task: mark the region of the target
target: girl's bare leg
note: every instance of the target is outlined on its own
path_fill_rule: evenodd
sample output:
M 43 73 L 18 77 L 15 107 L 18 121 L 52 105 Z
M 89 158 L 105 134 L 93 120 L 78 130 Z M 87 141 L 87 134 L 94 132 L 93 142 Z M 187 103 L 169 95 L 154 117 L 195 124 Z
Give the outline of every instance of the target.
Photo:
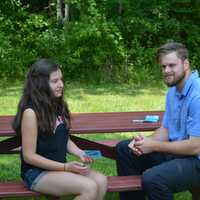
M 98 194 L 96 199 L 94 200 L 103 200 L 105 194 L 107 190 L 107 177 L 100 173 L 96 171 L 91 170 L 89 174 L 87 175 L 86 176 L 95 181 L 98 187 Z
M 91 171 L 91 175 L 88 176 L 89 177 L 80 175 L 68 172 L 48 172 L 47 174 L 42 177 L 41 178 L 35 186 L 34 189 L 36 191 L 47 194 L 57 196 L 63 196 L 72 194 L 76 195 L 75 200 L 99 200 L 101 199 L 96 197 L 98 196 L 102 196 L 104 191 L 104 189 L 99 187 L 99 183 L 100 179 L 97 175 L 92 175 L 96 173 L 92 172 Z M 94 179 L 91 177 L 95 177 Z M 94 180 L 98 180 L 97 182 Z

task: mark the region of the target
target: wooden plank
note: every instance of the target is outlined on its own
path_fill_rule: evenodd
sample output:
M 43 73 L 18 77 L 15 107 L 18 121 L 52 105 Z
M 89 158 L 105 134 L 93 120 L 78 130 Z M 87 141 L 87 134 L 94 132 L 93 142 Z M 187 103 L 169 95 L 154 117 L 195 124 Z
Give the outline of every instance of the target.
M 35 192 L 30 190 L 26 187 L 25 186 L 23 182 L 0 182 L 0 198 L 4 198 L 19 197 L 37 197 L 44 196 L 49 200 L 57 200 L 61 198 L 59 197 L 46 195 L 41 193 Z
M 95 141 L 98 143 L 106 146 L 113 147 L 114 148 L 117 144 L 118 142 L 119 144 L 120 140 L 97 140 L 99 141 Z
M 21 139 L 19 137 L 15 136 L 13 137 L 7 138 L 1 141 L 0 142 L 0 154 L 8 154 L 19 153 L 19 148 L 21 145 Z
M 22 182 L 0 182 L 0 198 L 13 197 L 26 197 L 37 196 L 41 196 L 41 194 L 36 192 L 31 191 L 26 188 Z
M 142 111 L 138 112 L 123 112 L 91 113 L 72 113 L 72 119 L 70 132 L 73 134 L 90 133 L 108 133 L 119 132 L 140 131 L 152 131 L 159 127 L 160 127 L 160 122 L 162 120 L 163 112 L 164 111 L 147 111 L 143 112 Z M 11 123 L 13 119 L 13 116 L 0 116 L 0 136 L 14 136 L 15 134 L 11 127 Z M 161 119 L 159 122 L 155 123 L 148 123 L 140 122 L 142 123 L 134 122 L 131 120 L 139 119 L 143 119 L 147 115 L 159 115 Z
M 73 135 L 72 137 L 71 135 L 72 140 L 81 148 L 87 150 L 85 149 L 101 150 L 103 155 L 110 158 L 114 159 L 115 158 L 114 154 L 114 149 L 116 145 L 120 140 L 102 140 L 92 141 L 82 138 L 76 137 L 78 136 Z M 16 136 L 0 141 L 0 154 L 14 154 L 19 153 L 20 149 L 21 143 L 20 139 L 17 137 Z M 110 153 L 107 152 L 111 151 L 110 152 Z
M 101 154 L 105 157 L 116 160 L 115 147 L 115 146 L 119 140 L 111 141 L 91 141 L 84 138 L 76 137 L 78 136 L 70 135 L 71 139 L 75 142 L 77 146 L 84 150 L 97 150 L 101 151 Z
M 141 176 L 111 176 L 109 177 L 108 178 L 108 192 L 116 192 L 127 191 L 131 191 L 142 190 L 141 183 Z
M 11 124 L 13 120 L 13 116 L 8 116 L 4 115 L 6 116 L 0 116 L 0 136 L 11 136 L 16 135 L 12 129 Z
M 108 186 L 107 191 L 110 192 L 130 191 L 141 190 L 141 181 L 140 176 L 109 176 L 108 179 Z M 43 194 L 36 192 L 31 191 L 27 189 L 23 183 L 24 182 L 0 182 L 0 198 L 17 197 L 27 197 L 42 196 Z M 54 199 L 58 197 L 50 197 Z
M 81 113 L 75 114 L 75 112 L 72 116 L 72 124 L 71 133 L 106 133 L 119 132 L 140 131 L 150 131 L 154 130 L 159 127 L 160 127 L 160 122 L 156 123 L 140 123 L 134 122 L 131 120 L 140 119 L 144 119 L 146 115 L 159 115 L 162 120 L 163 111 L 149 111 L 147 112 L 118 112 L 96 113 Z

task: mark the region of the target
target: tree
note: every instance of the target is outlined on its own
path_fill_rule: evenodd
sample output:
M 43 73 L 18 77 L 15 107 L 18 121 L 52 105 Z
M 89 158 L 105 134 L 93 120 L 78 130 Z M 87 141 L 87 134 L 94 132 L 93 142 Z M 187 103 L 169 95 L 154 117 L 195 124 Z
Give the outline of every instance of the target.
M 63 0 L 57 0 L 57 7 L 56 5 L 57 9 L 57 20 L 59 24 L 63 26 L 69 19 L 69 7 L 68 3 L 67 3 Z

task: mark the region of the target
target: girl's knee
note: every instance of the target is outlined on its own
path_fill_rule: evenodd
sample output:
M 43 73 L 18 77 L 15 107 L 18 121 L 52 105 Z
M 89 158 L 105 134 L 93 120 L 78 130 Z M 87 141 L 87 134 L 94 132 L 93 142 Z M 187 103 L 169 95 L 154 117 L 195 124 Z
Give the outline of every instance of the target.
M 98 191 L 97 198 L 95 199 L 101 200 L 103 199 L 106 193 L 107 189 L 107 184 L 108 180 L 107 182 L 107 177 L 104 175 L 100 173 L 98 173 L 93 177 L 98 187 Z
M 92 180 L 89 180 L 83 184 L 83 187 L 82 194 L 86 194 L 87 197 L 88 195 L 89 199 L 96 199 L 98 192 L 98 186 L 96 182 Z
M 104 175 L 98 172 L 92 171 L 90 178 L 95 181 L 98 187 L 98 190 L 102 190 L 100 191 L 105 190 L 107 189 L 107 177 Z
M 108 181 L 106 176 L 102 174 L 99 174 L 96 180 L 98 187 L 103 188 L 106 190 L 107 188 L 107 186 L 108 182 L 107 184 Z

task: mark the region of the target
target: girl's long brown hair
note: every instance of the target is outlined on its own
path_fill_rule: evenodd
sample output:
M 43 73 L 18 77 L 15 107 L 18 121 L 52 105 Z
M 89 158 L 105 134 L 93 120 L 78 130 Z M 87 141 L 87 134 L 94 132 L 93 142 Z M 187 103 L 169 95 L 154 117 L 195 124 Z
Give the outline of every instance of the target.
M 63 96 L 59 98 L 55 98 L 52 94 L 50 89 L 49 82 L 50 74 L 58 70 L 59 69 L 59 65 L 48 59 L 41 59 L 34 63 L 31 67 L 27 75 L 26 80 L 21 98 L 18 105 L 18 109 L 12 125 L 17 134 L 21 135 L 21 124 L 23 113 L 27 106 L 31 103 L 32 107 L 36 114 L 38 126 L 40 130 L 46 133 L 53 133 L 54 127 L 56 122 L 56 118 L 58 115 L 62 117 L 68 129 L 70 125 L 70 113 L 66 102 L 64 101 Z

